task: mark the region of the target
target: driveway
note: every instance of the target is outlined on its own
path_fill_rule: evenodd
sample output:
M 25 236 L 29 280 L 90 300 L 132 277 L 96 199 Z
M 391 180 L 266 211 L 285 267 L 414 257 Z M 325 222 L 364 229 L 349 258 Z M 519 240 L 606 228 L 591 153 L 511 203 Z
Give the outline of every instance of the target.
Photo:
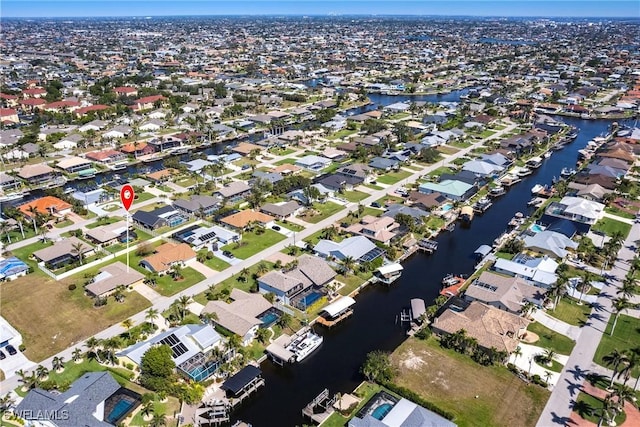
M 536 310 L 533 314 L 532 317 L 541 324 L 546 327 L 554 331 L 570 338 L 576 341 L 580 335 L 581 330 L 579 327 L 571 325 L 567 323 L 557 319 L 546 313 L 540 310 Z
M 226 257 L 228 256 L 223 255 L 223 251 L 219 250 L 213 252 L 216 257 L 232 265 L 240 264 L 243 260 L 234 257 L 232 258 Z
M 6 355 L 5 359 L 1 361 L 1 368 L 5 375 L 5 379 L 15 375 L 15 372 L 21 370 L 21 369 L 26 371 L 35 367 L 37 365 L 28 359 L 19 351 L 14 355 L 9 355 L 6 349 L 2 349 L 3 353 Z

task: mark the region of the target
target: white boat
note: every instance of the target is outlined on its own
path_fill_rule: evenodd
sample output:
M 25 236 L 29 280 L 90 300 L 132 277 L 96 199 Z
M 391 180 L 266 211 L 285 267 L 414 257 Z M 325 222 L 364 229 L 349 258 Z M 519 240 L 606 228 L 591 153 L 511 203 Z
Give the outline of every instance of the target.
M 390 284 L 397 280 L 402 274 L 403 268 L 401 264 L 397 263 L 392 263 L 390 264 L 384 265 L 375 270 L 373 274 L 376 278 L 376 280 L 382 283 Z
M 543 159 L 539 157 L 533 157 L 527 161 L 526 164 L 529 168 L 533 168 L 536 169 L 540 167 L 542 165 Z
M 548 151 L 543 154 L 543 158 L 547 159 L 551 157 L 552 153 L 551 151 Z
M 8 194 L 0 196 L 0 202 L 7 202 L 9 201 L 21 199 L 30 194 L 29 192 L 24 192 L 26 193 L 16 193 Z
M 502 195 L 506 193 L 506 191 L 504 187 L 500 185 L 500 186 L 493 187 L 489 192 L 489 195 L 493 197 L 497 197 Z
M 540 191 L 544 189 L 544 186 L 540 184 L 536 184 L 531 188 L 531 192 L 532 194 L 536 194 L 540 192 Z
M 312 329 L 307 327 L 298 332 L 294 337 L 290 344 L 285 348 L 295 355 L 295 359 L 298 363 L 307 357 L 321 345 L 323 341 L 323 337 L 315 333 Z
M 570 176 L 576 173 L 576 170 L 571 168 L 566 167 L 562 169 L 560 175 L 565 178 Z
M 517 175 L 520 177 L 524 177 L 532 174 L 532 172 L 529 168 L 525 167 L 522 167 L 518 170 Z

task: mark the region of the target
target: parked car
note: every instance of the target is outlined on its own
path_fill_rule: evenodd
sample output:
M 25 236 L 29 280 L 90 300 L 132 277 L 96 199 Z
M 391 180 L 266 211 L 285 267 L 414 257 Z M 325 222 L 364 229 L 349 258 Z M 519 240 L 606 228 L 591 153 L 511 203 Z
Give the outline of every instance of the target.
M 273 225 L 271 228 L 276 231 L 280 231 L 281 229 L 281 227 L 277 225 Z
M 11 345 L 7 345 L 6 348 L 6 349 L 9 354 L 9 355 L 13 355 L 17 354 L 17 350 Z
M 381 207 L 380 203 L 376 202 L 372 202 L 371 205 L 371 207 L 377 208 L 381 208 Z
M 234 258 L 234 256 L 230 251 L 226 250 L 224 252 L 223 250 L 223 255 L 229 258 Z
M 6 356 L 0 349 L 0 360 L 4 360 L 6 357 Z

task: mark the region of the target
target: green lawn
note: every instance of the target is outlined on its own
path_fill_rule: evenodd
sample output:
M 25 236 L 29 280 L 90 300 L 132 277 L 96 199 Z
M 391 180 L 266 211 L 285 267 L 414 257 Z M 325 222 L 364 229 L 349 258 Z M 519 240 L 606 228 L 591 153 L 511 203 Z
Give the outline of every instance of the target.
M 311 235 L 304 239 L 304 241 L 312 245 L 314 245 L 318 243 L 323 237 L 322 237 L 324 230 L 319 230 Z M 331 239 L 335 242 L 339 242 L 343 240 L 344 236 L 339 234 L 334 237 Z M 286 249 L 284 252 L 287 253 Z
M 558 306 L 553 310 L 547 310 L 547 314 L 572 325 L 577 326 L 581 326 L 586 322 L 591 310 L 591 306 L 588 304 L 578 305 L 576 301 L 572 301 L 570 298 L 564 297 L 559 300 Z
M 553 349 L 555 351 L 560 354 L 569 355 L 575 345 L 576 342 L 565 336 L 555 332 L 548 328 L 537 322 L 532 322 L 526 329 L 538 335 L 540 340 L 532 344 L 540 347 Z
M 611 207 L 605 207 L 605 212 L 614 215 L 624 218 L 629 219 L 634 219 L 635 215 L 634 214 L 623 211 L 614 206 L 609 206 Z
M 36 275 L 40 275 L 45 276 L 45 272 L 42 272 L 39 268 L 36 261 L 30 258 L 31 254 L 39 250 L 53 245 L 51 242 L 42 242 L 41 240 L 39 241 L 23 247 L 11 250 L 11 253 L 18 258 L 29 265 L 33 269 L 33 273 L 32 273 L 27 277 L 33 277 Z M 48 278 L 50 276 L 46 276 Z
M 427 174 L 430 176 L 439 176 L 446 173 L 452 173 L 456 172 L 452 169 L 448 167 L 440 167 Z
M 31 238 L 37 235 L 32 227 L 31 223 L 29 223 L 24 225 L 23 224 L 24 238 L 21 232 L 19 227 L 17 226 L 8 233 L 10 240 L 8 239 L 6 234 L 1 236 L 2 241 L 8 244 L 13 243 Z
M 351 274 L 346 276 L 344 275 L 338 275 L 335 279 L 345 284 L 338 292 L 342 295 L 347 295 L 356 289 L 366 281 L 357 275 Z
M 210 268 L 211 268 L 217 271 L 222 271 L 231 266 L 230 265 L 230 264 L 214 256 L 213 258 L 206 260 L 204 264 Z
M 616 316 L 612 315 L 594 356 L 594 361 L 602 366 L 606 366 L 603 361 L 603 357 L 615 350 L 622 351 L 634 348 L 640 347 L 640 319 L 621 314 L 616 325 L 613 336 L 610 333 Z M 640 367 L 636 367 L 633 372 L 632 376 L 636 377 L 640 375 Z
M 279 156 L 285 156 L 294 153 L 296 150 L 290 148 L 286 148 L 286 149 L 276 147 L 269 150 L 272 153 Z
M 595 397 L 581 391 L 578 396 L 573 410 L 582 418 L 591 422 L 597 425 L 600 419 L 601 409 L 603 406 L 603 401 Z M 626 415 L 623 411 L 615 417 L 616 425 L 621 425 L 626 419 Z M 605 422 L 603 425 L 607 425 Z
M 276 220 L 276 224 L 277 224 L 282 227 L 286 228 L 292 231 L 298 232 L 304 230 L 304 227 L 298 224 L 284 220 L 284 221 L 280 220 Z
M 362 399 L 354 410 L 346 417 L 336 411 L 321 425 L 324 427 L 344 427 L 349 420 L 369 401 L 374 394 L 382 390 L 382 387 L 374 383 L 364 382 L 352 393 Z
M 632 225 L 605 217 L 601 219 L 594 225 L 591 228 L 592 231 L 599 231 L 604 233 L 609 236 L 613 235 L 616 232 L 620 232 L 625 238 L 629 233 L 631 229 Z
M 237 288 L 246 292 L 250 292 L 252 288 L 257 288 L 257 282 L 253 276 L 259 276 L 258 272 L 260 264 L 266 265 L 266 272 L 273 270 L 274 264 L 266 261 L 263 261 L 246 269 L 246 275 L 243 277 L 247 280 L 242 280 L 242 271 L 218 284 L 215 288 L 219 290 L 225 287 L 229 289 L 233 288 Z
M 351 202 L 359 202 L 365 199 L 370 196 L 367 193 L 355 190 L 351 190 L 353 191 L 346 191 L 343 193 L 339 195 L 341 197 Z
M 296 164 L 294 163 L 298 160 L 297 159 L 291 158 L 284 158 L 286 159 L 282 159 L 274 163 L 277 166 L 285 164 Z
M 182 269 L 183 280 L 175 281 L 170 275 L 166 274 L 158 278 L 155 290 L 164 296 L 170 296 L 190 287 L 205 279 L 205 276 L 191 267 L 186 267 Z
M 143 193 L 136 194 L 135 197 L 134 204 L 140 203 L 154 198 L 156 196 L 150 193 L 146 192 L 141 192 Z
M 366 187 L 375 190 L 382 190 L 383 188 L 383 187 L 376 185 L 368 183 L 366 184 L 362 184 Z
M 101 217 L 96 221 L 86 225 L 85 227 L 88 229 L 93 229 L 97 227 L 114 223 L 122 220 L 124 219 L 117 216 L 103 216 L 105 217 Z
M 357 130 L 352 130 L 344 129 L 339 131 L 328 136 L 327 135 L 327 139 L 332 140 L 343 138 L 347 136 L 351 135 L 357 132 Z
M 63 220 L 65 221 L 57 222 L 54 225 L 55 228 L 62 228 L 70 226 L 74 224 L 74 222 L 70 220 Z
M 136 244 L 150 240 L 152 237 L 150 234 L 140 229 L 135 229 L 134 231 L 138 238 L 129 243 L 130 247 Z M 123 250 L 127 248 L 127 243 L 118 243 L 105 247 L 104 249 L 111 253 L 116 253 Z
M 393 172 L 386 173 L 378 177 L 377 181 L 383 184 L 387 184 L 389 185 L 394 184 L 398 182 L 411 176 L 412 175 L 409 171 L 399 170 L 401 171 Z
M 312 215 L 308 210 L 305 214 L 299 216 L 302 220 L 313 224 L 317 223 L 327 218 L 346 208 L 342 205 L 337 204 L 333 202 L 326 202 L 324 203 L 314 203 L 312 210 L 315 211 Z
M 263 234 L 258 235 L 254 232 L 244 232 L 239 246 L 235 243 L 226 245 L 221 248 L 223 250 L 228 250 L 233 253 L 235 257 L 242 259 L 246 259 L 271 246 L 287 238 L 279 233 L 269 229 L 265 229 Z

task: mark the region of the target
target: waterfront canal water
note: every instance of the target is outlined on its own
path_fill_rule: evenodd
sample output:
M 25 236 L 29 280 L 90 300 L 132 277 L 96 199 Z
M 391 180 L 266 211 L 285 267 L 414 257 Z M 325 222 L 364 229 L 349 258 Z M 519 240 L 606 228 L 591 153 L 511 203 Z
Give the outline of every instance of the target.
M 550 184 L 554 177 L 558 177 L 562 168 L 575 166 L 578 150 L 584 147 L 589 140 L 608 130 L 610 121 L 591 121 L 568 118 L 564 122 L 580 128 L 579 135 L 573 143 L 556 152 L 538 169 L 513 187 L 502 197 L 494 200 L 494 204 L 484 215 L 476 215 L 469 229 L 458 227 L 451 233 L 444 232 L 438 237 L 439 247 L 434 255 L 417 253 L 405 262 L 403 276 L 389 288 L 376 285 L 367 287 L 357 298 L 353 316 L 342 324 L 331 330 L 315 327 L 325 338 L 320 348 L 301 363 L 282 368 L 267 360 L 261 366 L 266 383 L 265 387 L 249 399 L 234 413 L 234 417 L 250 423 L 255 427 L 281 427 L 302 425 L 305 421 L 301 415 L 301 409 L 326 387 L 331 392 L 351 392 L 362 379 L 359 369 L 368 352 L 375 350 L 392 351 L 406 339 L 403 328 L 395 321 L 401 310 L 408 305 L 411 298 L 423 298 L 428 306 L 438 294 L 442 277 L 449 273 L 472 274 L 475 262 L 472 253 L 480 244 L 489 244 L 506 229 L 508 220 L 518 211 L 528 214 L 532 211 L 525 205 L 532 197 L 530 190 L 536 183 Z

